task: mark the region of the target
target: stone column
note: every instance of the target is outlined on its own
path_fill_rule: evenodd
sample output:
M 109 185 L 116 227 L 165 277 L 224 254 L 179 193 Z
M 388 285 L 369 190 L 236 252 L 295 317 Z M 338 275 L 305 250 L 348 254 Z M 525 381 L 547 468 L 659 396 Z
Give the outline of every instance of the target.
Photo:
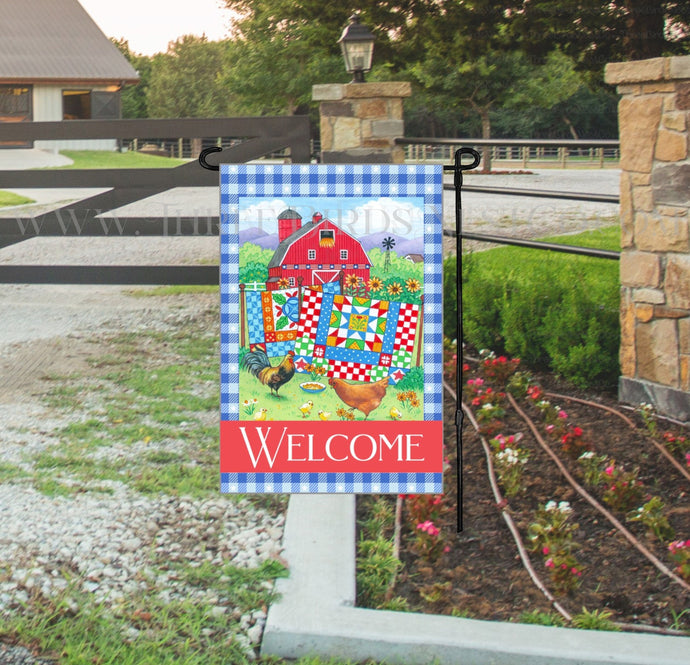
M 376 83 L 325 84 L 313 86 L 313 99 L 320 102 L 320 126 L 322 163 L 368 162 L 375 163 L 404 163 L 404 153 L 402 146 L 396 146 L 393 139 L 402 137 L 404 133 L 403 110 L 403 99 L 411 94 L 410 82 L 382 82 Z
M 622 251 L 620 265 L 621 291 L 621 330 L 619 398 L 631 404 L 651 403 L 661 412 L 684 421 L 690 420 L 690 243 L 689 239 L 690 171 L 688 130 L 690 125 L 690 55 L 611 64 L 606 65 L 605 81 L 616 86 L 621 98 L 619 106 L 619 128 L 621 147 L 620 213 Z

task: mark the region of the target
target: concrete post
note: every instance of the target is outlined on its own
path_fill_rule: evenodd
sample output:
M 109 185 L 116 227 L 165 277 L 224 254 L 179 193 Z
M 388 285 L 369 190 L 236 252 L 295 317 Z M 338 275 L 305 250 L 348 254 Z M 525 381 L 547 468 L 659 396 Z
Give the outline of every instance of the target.
M 634 404 L 649 402 L 661 412 L 684 421 L 690 420 L 690 240 L 688 212 L 690 208 L 690 170 L 688 129 L 690 125 L 690 55 L 611 64 L 606 65 L 605 81 L 616 86 L 621 98 L 619 105 L 619 128 L 621 147 L 620 215 L 622 251 L 620 265 L 621 289 L 621 331 L 619 396 L 622 401 Z
M 411 95 L 411 86 L 409 82 L 382 82 L 376 83 L 325 84 L 313 86 L 313 99 L 320 102 L 320 126 L 322 163 L 368 162 L 373 163 L 404 163 L 404 153 L 402 146 L 395 146 L 394 139 L 404 135 L 403 108 L 403 99 Z

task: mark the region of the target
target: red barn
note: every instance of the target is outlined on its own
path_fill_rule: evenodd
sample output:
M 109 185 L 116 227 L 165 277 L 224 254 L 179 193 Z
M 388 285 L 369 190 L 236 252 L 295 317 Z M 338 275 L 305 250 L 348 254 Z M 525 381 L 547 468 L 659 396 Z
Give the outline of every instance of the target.
M 301 277 L 303 286 L 316 285 L 338 281 L 341 269 L 346 276 L 355 275 L 366 283 L 370 276 L 371 262 L 359 241 L 319 213 L 314 214 L 311 222 L 302 225 L 302 218 L 295 210 L 287 209 L 280 214 L 278 218 L 280 243 L 268 266 L 269 277 L 266 284 L 267 290 L 275 290 L 279 288 L 278 282 L 282 279 L 287 280 L 289 286 L 297 286 Z

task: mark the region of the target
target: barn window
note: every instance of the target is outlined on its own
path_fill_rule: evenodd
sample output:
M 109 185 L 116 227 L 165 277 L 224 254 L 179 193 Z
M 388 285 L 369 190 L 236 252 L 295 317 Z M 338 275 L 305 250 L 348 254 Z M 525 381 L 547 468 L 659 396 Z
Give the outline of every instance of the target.
M 340 259 L 345 261 L 348 260 L 348 250 L 342 249 L 344 250 L 340 250 Z
M 63 104 L 63 120 L 82 119 L 120 119 L 120 96 L 119 89 L 110 90 L 63 90 L 62 94 Z
M 316 258 L 316 250 L 314 249 L 309 249 L 308 252 L 308 260 L 315 260 Z
M 331 229 L 323 229 L 325 230 L 320 230 L 319 243 L 321 247 L 333 247 L 335 244 L 334 235 L 334 231 Z
M 91 90 L 64 90 L 62 94 L 63 102 L 63 120 L 82 119 L 91 119 Z
M 295 286 L 295 278 L 293 277 L 289 277 L 288 280 L 290 288 Z

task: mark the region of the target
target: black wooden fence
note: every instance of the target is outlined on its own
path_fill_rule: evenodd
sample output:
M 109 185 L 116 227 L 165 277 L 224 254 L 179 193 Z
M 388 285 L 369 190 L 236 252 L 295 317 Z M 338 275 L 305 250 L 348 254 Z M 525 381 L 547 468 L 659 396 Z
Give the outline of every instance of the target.
M 203 168 L 196 160 L 177 167 L 166 169 L 53 170 L 18 170 L 0 171 L 0 189 L 38 188 L 111 188 L 105 192 L 30 218 L 0 217 L 0 248 L 37 236 L 125 236 L 218 235 L 219 219 L 217 215 L 206 217 L 115 217 L 102 215 L 123 206 L 177 187 L 218 187 L 218 174 Z M 287 148 L 292 163 L 308 163 L 311 156 L 309 119 L 305 116 L 286 117 L 150 120 L 133 120 L 0 123 L 0 141 L 68 140 L 85 139 L 180 138 L 231 137 L 237 144 L 215 155 L 216 162 L 243 163 Z M 0 283 L 109 284 L 219 284 L 218 266 L 118 266 L 0 265 Z

